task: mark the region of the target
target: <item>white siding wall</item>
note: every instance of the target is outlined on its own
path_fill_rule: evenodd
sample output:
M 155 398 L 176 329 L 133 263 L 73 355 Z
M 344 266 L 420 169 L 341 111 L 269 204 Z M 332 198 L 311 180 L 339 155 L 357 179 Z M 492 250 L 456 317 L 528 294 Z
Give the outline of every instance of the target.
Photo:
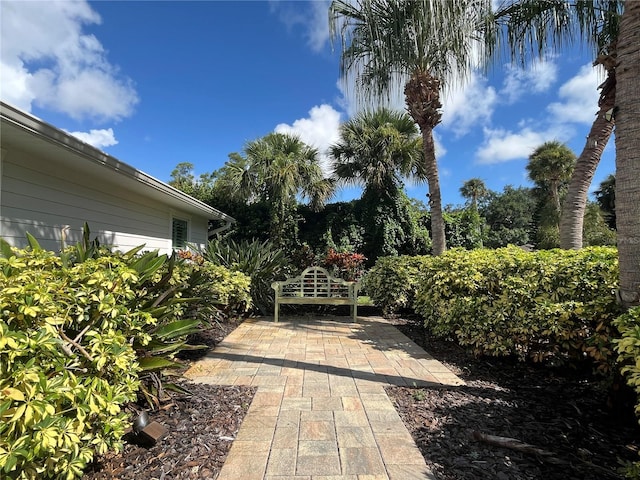
M 67 245 L 75 243 L 80 237 L 84 222 L 88 223 L 93 237 L 97 235 L 102 243 L 126 251 L 143 243 L 148 251 L 158 249 L 164 253 L 171 251 L 171 225 L 173 216 L 189 220 L 189 241 L 198 244 L 207 243 L 207 219 L 173 209 L 141 194 L 127 190 L 115 184 L 107 184 L 103 179 L 82 177 L 43 158 L 37 158 L 16 150 L 10 149 L 2 155 L 0 200 L 1 206 L 0 235 L 13 246 L 26 246 L 25 233 L 29 232 L 38 240 L 43 248 L 58 251 L 64 234 Z M 140 184 L 140 192 L 145 187 Z

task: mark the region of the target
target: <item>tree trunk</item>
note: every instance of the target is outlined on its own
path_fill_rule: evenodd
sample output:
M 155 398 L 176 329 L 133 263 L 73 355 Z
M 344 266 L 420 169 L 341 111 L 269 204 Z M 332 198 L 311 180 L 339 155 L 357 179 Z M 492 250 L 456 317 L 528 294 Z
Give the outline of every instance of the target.
M 446 251 L 446 241 L 437 163 L 435 152 L 435 147 L 432 130 L 441 122 L 440 81 L 427 71 L 415 70 L 405 86 L 404 92 L 408 112 L 418 125 L 422 135 L 423 141 L 425 168 L 429 189 L 428 197 L 431 216 L 432 236 L 432 253 L 439 256 Z
M 620 279 L 620 299 L 625 310 L 640 303 L 640 181 L 638 177 L 640 173 L 640 97 L 638 89 L 638 80 L 640 76 L 640 2 L 628 1 L 621 19 L 618 47 L 618 56 L 619 64 L 616 70 L 617 79 L 616 148 L 616 210 Z
M 606 81 L 600 86 L 601 94 L 599 104 L 599 110 L 588 135 L 585 146 L 576 163 L 562 208 L 560 223 L 560 248 L 565 249 L 581 249 L 583 244 L 583 223 L 589 188 L 605 147 L 612 133 L 614 126 L 613 116 L 610 120 L 606 119 L 605 114 L 614 108 L 616 95 L 616 77 L 614 68 L 608 68 Z
M 431 218 L 432 251 L 434 255 L 440 255 L 446 251 L 445 225 L 442 210 L 442 205 L 437 162 L 435 155 L 435 148 L 432 131 L 431 129 L 426 129 L 422 132 L 424 151 L 425 149 L 426 174 L 428 182 L 429 191 L 428 196 L 428 202 Z

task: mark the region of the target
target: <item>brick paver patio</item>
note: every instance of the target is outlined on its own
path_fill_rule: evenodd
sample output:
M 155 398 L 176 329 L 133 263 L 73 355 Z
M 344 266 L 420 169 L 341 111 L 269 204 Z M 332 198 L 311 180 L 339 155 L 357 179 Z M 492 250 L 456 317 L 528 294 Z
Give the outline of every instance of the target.
M 358 323 L 352 323 L 348 317 L 327 316 L 285 317 L 277 324 L 268 318 L 247 320 L 185 374 L 195 382 L 223 385 L 253 385 L 257 391 L 217 480 L 409 480 L 434 478 L 383 388 L 388 385 L 422 386 L 461 385 L 462 381 L 381 317 L 360 317 Z

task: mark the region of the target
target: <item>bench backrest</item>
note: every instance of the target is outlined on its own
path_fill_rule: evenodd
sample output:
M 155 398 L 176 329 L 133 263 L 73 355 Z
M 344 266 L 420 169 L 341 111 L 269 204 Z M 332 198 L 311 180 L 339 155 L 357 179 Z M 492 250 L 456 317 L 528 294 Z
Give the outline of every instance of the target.
M 281 297 L 310 297 L 314 298 L 323 297 L 353 297 L 356 293 L 356 282 L 350 282 L 337 278 L 331 276 L 324 268 L 315 266 L 305 269 L 300 276 L 279 282 L 273 282 L 272 287 L 276 290 L 276 294 Z

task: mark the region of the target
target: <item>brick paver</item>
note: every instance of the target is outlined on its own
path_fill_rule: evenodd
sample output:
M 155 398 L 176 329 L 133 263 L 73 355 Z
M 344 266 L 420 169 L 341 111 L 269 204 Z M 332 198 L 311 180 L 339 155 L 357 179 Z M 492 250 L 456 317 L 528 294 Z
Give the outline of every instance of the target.
M 463 381 L 381 317 L 360 317 L 358 323 L 352 323 L 349 318 L 328 316 L 288 317 L 277 323 L 268 318 L 246 320 L 211 352 L 187 371 L 186 376 L 196 382 L 225 385 L 253 385 L 257 391 L 217 480 L 420 480 L 435 479 L 384 390 L 387 385 L 423 386 L 462 385 Z

